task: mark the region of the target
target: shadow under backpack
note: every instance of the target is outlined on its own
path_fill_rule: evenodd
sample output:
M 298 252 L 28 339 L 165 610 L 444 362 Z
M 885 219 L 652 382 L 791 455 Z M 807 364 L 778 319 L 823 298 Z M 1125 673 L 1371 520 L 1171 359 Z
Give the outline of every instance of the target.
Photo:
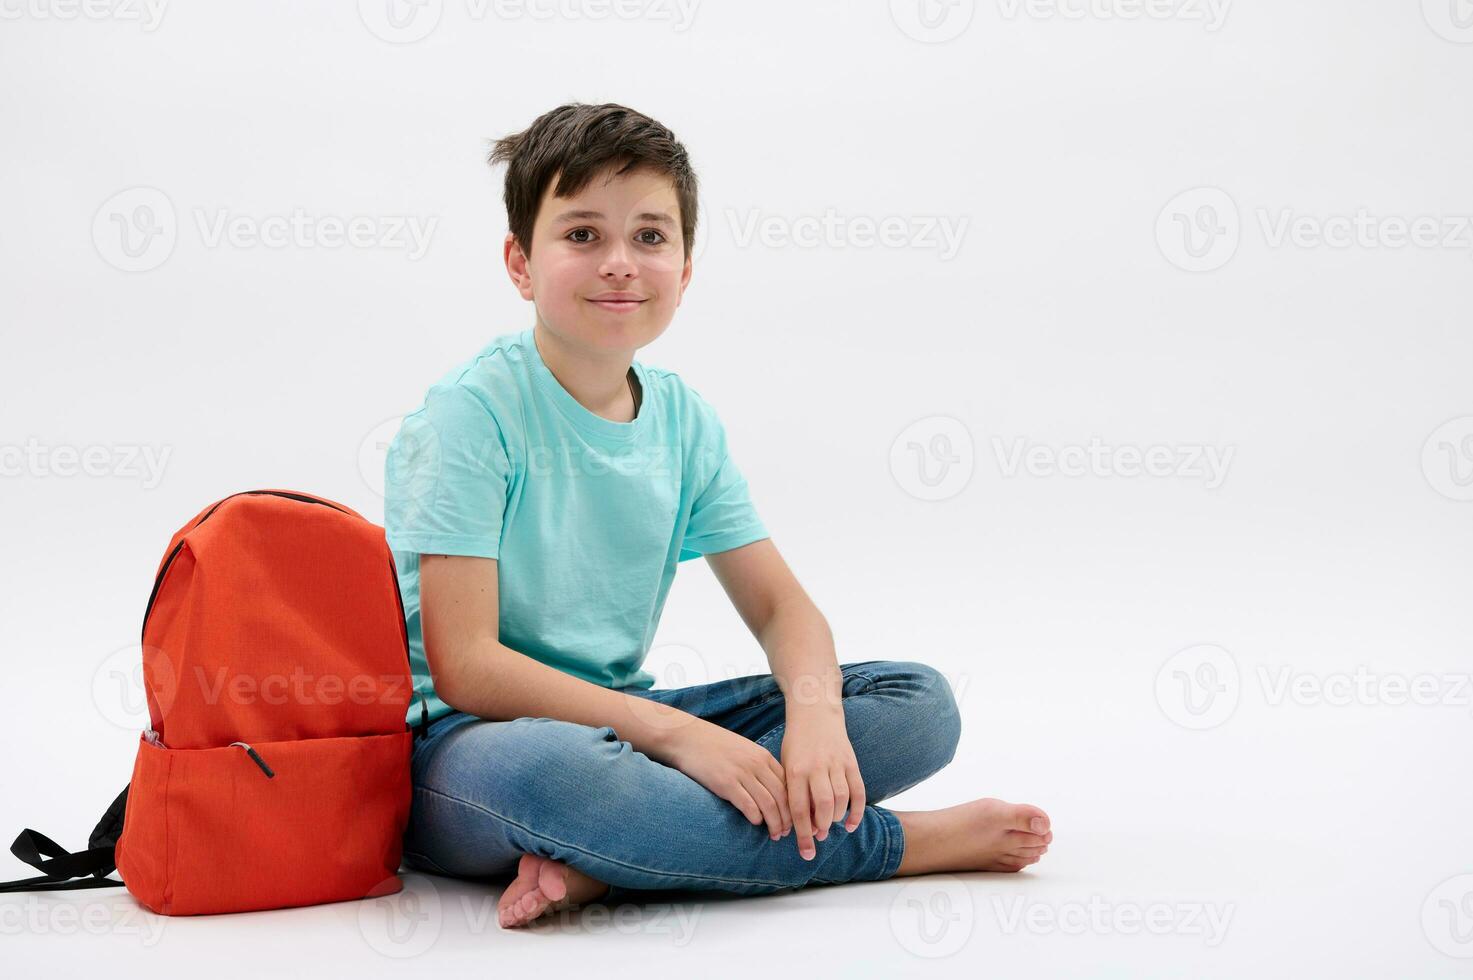
M 300 906 L 393 894 L 403 888 L 398 873 L 410 806 L 412 739 L 424 735 L 428 712 L 422 697 L 416 734 L 405 721 L 414 695 L 402 598 L 384 531 L 349 508 L 321 497 L 287 490 L 250 490 L 228 496 L 201 511 L 173 536 L 160 563 L 142 622 L 142 667 L 151 727 L 140 734 L 131 780 L 93 830 L 86 849 L 72 854 L 36 830 L 23 829 L 10 851 L 42 874 L 0 885 L 0 893 L 124 886 L 144 907 L 165 915 L 209 914 Z

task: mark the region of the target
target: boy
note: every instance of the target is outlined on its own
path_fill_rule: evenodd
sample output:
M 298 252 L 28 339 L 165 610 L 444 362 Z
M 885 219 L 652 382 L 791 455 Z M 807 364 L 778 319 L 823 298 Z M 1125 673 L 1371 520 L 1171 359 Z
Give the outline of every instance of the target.
M 406 418 L 387 459 L 386 526 L 404 596 L 416 688 L 429 704 L 431 727 L 413 751 L 414 797 L 404 856 L 410 866 L 458 877 L 517 875 L 498 902 L 500 925 L 523 926 L 550 909 L 618 899 L 635 890 L 716 889 L 746 893 L 950 870 L 1015 871 L 1039 859 L 1052 839 L 1047 816 L 1036 807 L 986 798 L 935 812 L 896 813 L 871 804 L 913 786 L 951 760 L 959 737 L 959 713 L 944 677 L 923 663 L 883 661 L 838 665 L 829 627 L 778 553 L 755 511 L 714 409 L 676 374 L 632 359 L 667 329 L 691 276 L 698 185 L 685 150 L 667 128 L 624 106 L 568 104 L 540 116 L 527 130 L 496 142 L 489 162 L 507 164 L 505 265 L 521 296 L 536 306 L 533 328 L 501 335 L 430 388 L 422 407 Z M 773 673 L 657 692 L 641 669 L 678 563 L 702 555 L 768 657 Z

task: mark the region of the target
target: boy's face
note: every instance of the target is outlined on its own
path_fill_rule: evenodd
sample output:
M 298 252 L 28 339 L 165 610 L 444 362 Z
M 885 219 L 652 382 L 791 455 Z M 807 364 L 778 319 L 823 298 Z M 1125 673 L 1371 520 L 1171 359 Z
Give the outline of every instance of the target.
M 505 245 L 506 265 L 522 297 L 533 302 L 544 327 L 567 344 L 612 353 L 631 353 L 653 341 L 668 327 L 691 276 L 692 264 L 685 256 L 677 195 L 671 178 L 639 169 L 611 178 L 612 169 L 594 177 L 574 198 L 555 197 L 556 174 L 544 192 L 533 229 L 531 254 L 528 258 L 509 233 Z M 608 302 L 612 294 L 631 302 Z

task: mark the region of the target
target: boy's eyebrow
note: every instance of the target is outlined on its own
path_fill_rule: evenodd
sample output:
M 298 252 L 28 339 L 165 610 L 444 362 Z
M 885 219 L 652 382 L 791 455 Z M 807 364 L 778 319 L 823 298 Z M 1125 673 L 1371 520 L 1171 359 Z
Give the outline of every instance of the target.
M 602 220 L 606 217 L 600 212 L 588 210 L 574 210 L 565 212 L 557 216 L 553 221 L 558 222 L 569 220 Z M 674 226 L 674 221 L 668 214 L 652 212 L 642 212 L 634 216 L 639 220 L 670 226 Z

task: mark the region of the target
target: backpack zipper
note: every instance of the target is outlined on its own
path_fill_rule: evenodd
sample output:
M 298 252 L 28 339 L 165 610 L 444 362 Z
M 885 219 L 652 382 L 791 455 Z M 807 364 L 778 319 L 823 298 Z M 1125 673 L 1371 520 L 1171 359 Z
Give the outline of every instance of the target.
M 265 762 L 252 746 L 245 742 L 237 741 L 228 744 L 232 746 L 239 746 L 245 749 L 252 761 L 270 778 L 274 778 L 274 772 Z M 162 749 L 168 748 L 161 740 L 158 733 L 150 728 L 144 730 L 143 736 L 146 741 Z
M 189 530 L 193 530 L 202 524 L 224 503 L 236 496 L 247 495 L 272 495 L 307 503 L 314 503 L 329 507 L 341 513 L 348 513 L 326 501 L 305 495 L 286 492 L 262 490 L 240 492 L 223 498 L 207 511 Z M 185 542 L 182 536 L 167 557 L 158 574 L 146 606 L 141 633 L 145 633 L 147 622 L 157 598 L 164 577 Z
M 272 495 L 307 503 L 323 505 L 344 514 L 348 512 L 324 500 L 307 495 L 289 492 L 266 490 L 252 490 L 229 495 L 217 502 L 188 529 L 192 531 L 203 523 L 224 503 L 235 496 L 248 495 Z M 140 639 L 143 643 L 147 624 L 165 576 L 184 543 L 186 537 L 182 536 L 165 560 L 157 576 L 145 609 Z M 390 575 L 394 588 L 400 628 L 404 631 L 404 645 L 406 660 L 411 669 L 411 696 L 416 694 L 413 688 L 412 657 L 408 641 L 404 606 L 396 568 L 390 554 Z M 421 720 L 415 737 L 420 738 L 425 735 L 428 725 L 427 700 L 421 695 Z M 264 763 L 260 763 L 268 775 L 272 775 Z
M 244 748 L 251 759 L 265 774 L 269 778 L 274 778 L 274 771 L 267 765 L 254 748 L 244 742 L 237 741 L 229 744 L 232 746 L 240 746 Z

